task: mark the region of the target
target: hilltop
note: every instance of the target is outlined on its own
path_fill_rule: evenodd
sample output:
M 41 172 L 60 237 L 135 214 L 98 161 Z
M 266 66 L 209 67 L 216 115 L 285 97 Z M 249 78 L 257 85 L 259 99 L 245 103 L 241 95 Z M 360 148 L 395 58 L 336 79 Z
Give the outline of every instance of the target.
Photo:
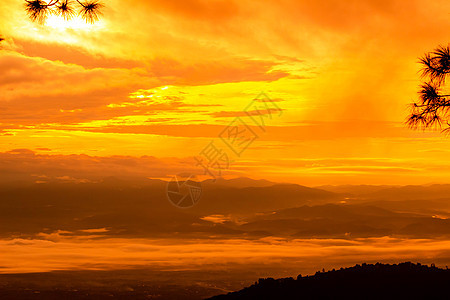
M 450 281 L 450 270 L 424 265 L 406 262 L 398 264 L 363 264 L 344 269 L 318 272 L 314 275 L 304 277 L 300 275 L 295 279 L 291 277 L 282 279 L 262 278 L 253 285 L 239 291 L 213 297 L 209 300 L 256 299 L 422 299 L 447 298 Z

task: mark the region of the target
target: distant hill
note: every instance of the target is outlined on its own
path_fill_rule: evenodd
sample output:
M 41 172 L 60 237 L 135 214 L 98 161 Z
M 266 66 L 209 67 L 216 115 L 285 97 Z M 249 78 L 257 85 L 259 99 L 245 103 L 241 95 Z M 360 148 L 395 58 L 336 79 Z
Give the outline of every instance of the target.
M 226 214 L 235 212 L 244 213 L 272 211 L 280 209 L 295 207 L 307 204 L 317 204 L 331 202 L 336 202 L 343 199 L 340 195 L 330 192 L 318 189 L 311 188 L 295 184 L 277 184 L 269 186 L 255 187 L 247 187 L 241 188 L 217 185 L 203 185 L 203 190 L 202 199 L 191 211 L 205 213 L 215 213 Z
M 80 234 L 79 230 L 94 228 L 107 228 L 106 236 L 153 237 L 177 234 L 190 234 L 239 235 L 245 233 L 239 228 L 232 228 L 202 220 L 205 216 L 219 214 L 251 214 L 330 201 L 340 201 L 339 195 L 330 192 L 309 188 L 298 185 L 284 185 L 280 184 L 258 187 L 238 187 L 210 184 L 203 185 L 203 194 L 197 206 L 187 210 L 178 209 L 171 205 L 167 198 L 167 182 L 156 180 L 129 181 L 111 177 L 95 183 L 53 182 L 17 187 L 0 186 L 0 237 L 19 236 L 34 236 L 40 233 L 49 233 L 61 230 Z M 231 183 L 240 185 L 256 183 L 250 179 L 240 179 Z M 263 181 L 256 181 L 259 185 L 268 183 Z
M 398 187 L 392 187 L 385 189 L 379 190 L 369 194 L 366 196 L 375 199 L 385 199 L 408 200 L 431 199 L 450 199 L 450 184 L 434 184 L 436 185 L 422 186 L 414 186 L 414 185 Z
M 369 199 L 382 199 L 397 200 L 442 199 L 450 199 L 450 184 L 433 184 L 431 185 L 412 185 L 400 186 L 378 185 L 343 185 L 335 186 L 329 185 L 317 186 L 315 188 L 332 192 L 337 193 Z
M 266 187 L 278 184 L 279 183 L 277 183 L 262 179 L 261 180 L 257 180 L 245 177 L 238 177 L 240 178 L 227 179 L 219 178 L 216 180 L 209 179 L 202 182 L 203 187 L 204 186 L 211 185 L 225 187 L 234 187 L 238 188 L 253 187 Z
M 430 185 L 415 185 L 399 186 L 377 185 L 345 185 L 335 186 L 327 185 L 315 187 L 315 188 L 328 191 L 335 193 L 344 194 L 350 197 L 358 197 L 362 199 L 393 200 L 419 200 L 442 199 L 450 199 L 450 184 L 434 184 Z
M 450 235 L 450 219 L 445 219 L 443 214 L 441 217 L 409 212 L 400 212 L 388 210 L 379 207 L 363 204 L 336 204 L 328 203 L 328 204 L 309 206 L 309 205 L 293 208 L 283 209 L 264 214 L 260 214 L 241 219 L 239 226 L 233 226 L 227 222 L 223 224 L 236 230 L 257 233 L 268 236 L 279 236 L 295 238 L 346 238 L 393 236 L 429 238 L 433 237 Z
M 396 265 L 382 264 L 365 264 L 343 269 L 324 272 L 318 272 L 314 275 L 304 277 L 300 275 L 295 279 L 291 278 L 275 279 L 271 278 L 261 279 L 253 285 L 242 290 L 209 298 L 210 300 L 260 299 L 445 299 L 449 299 L 450 270 L 408 262 Z
M 322 186 L 318 186 L 314 188 L 325 190 L 328 191 L 335 193 L 350 194 L 357 196 L 360 196 L 391 188 L 393 188 L 396 186 L 382 185 L 336 185 L 338 186 L 330 185 L 324 185 Z
M 450 236 L 450 214 L 446 210 L 449 201 L 432 200 L 414 201 L 368 199 L 351 203 L 342 203 L 342 195 L 293 184 L 280 184 L 258 187 L 238 187 L 209 184 L 204 184 L 202 198 L 196 206 L 188 210 L 177 209 L 167 201 L 166 182 L 158 180 L 137 181 L 129 182 L 111 177 L 97 183 L 54 183 L 36 184 L 19 188 L 15 187 L 0 187 L 0 237 L 33 237 L 42 233 L 49 234 L 62 230 L 71 235 L 87 234 L 81 230 L 96 228 L 105 228 L 104 237 L 131 237 L 190 236 L 203 237 L 211 235 L 225 237 L 254 237 L 273 236 L 291 238 L 350 238 L 387 236 L 425 238 Z M 241 183 L 255 183 L 251 180 L 239 179 Z

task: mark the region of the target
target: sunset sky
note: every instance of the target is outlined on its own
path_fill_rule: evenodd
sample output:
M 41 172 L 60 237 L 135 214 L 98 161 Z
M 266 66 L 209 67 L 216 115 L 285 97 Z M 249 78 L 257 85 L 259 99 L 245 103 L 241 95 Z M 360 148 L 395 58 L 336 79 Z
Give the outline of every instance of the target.
M 217 136 L 237 117 L 243 118 L 260 137 L 239 157 L 230 155 L 233 161 L 225 176 L 242 176 L 309 185 L 336 184 L 421 184 L 448 182 L 450 174 L 450 138 L 438 132 L 411 131 L 404 124 L 409 104 L 415 100 L 420 82 L 418 57 L 440 45 L 447 45 L 450 22 L 450 1 L 284 1 L 211 1 L 194 0 L 172 1 L 152 0 L 106 1 L 101 20 L 91 26 L 80 19 L 65 21 L 59 17 L 51 17 L 42 25 L 30 21 L 25 13 L 23 1 L 1 0 L 0 5 L 0 34 L 5 40 L 0 45 L 0 170 L 10 178 L 32 177 L 39 181 L 55 178 L 84 182 L 108 176 L 167 178 L 181 172 L 203 172 L 193 159 L 212 141 L 228 150 Z M 269 117 L 264 131 L 252 124 L 243 111 L 261 92 L 265 92 L 283 112 Z

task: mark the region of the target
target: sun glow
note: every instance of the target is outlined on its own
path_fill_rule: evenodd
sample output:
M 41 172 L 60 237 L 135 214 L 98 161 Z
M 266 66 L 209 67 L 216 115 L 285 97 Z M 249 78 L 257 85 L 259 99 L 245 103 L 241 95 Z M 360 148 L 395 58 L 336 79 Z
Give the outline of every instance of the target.
M 51 28 L 63 31 L 69 29 L 85 30 L 89 31 L 97 29 L 102 28 L 106 25 L 103 24 L 105 23 L 100 20 L 93 24 L 86 23 L 84 19 L 78 18 L 74 18 L 70 20 L 65 20 L 63 17 L 59 16 L 53 15 L 48 17 L 46 21 L 46 26 L 51 27 Z

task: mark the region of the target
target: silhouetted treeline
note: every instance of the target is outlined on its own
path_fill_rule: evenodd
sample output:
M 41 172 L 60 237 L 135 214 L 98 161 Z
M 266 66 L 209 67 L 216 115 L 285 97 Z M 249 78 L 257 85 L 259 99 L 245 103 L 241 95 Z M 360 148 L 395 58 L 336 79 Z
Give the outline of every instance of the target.
M 226 295 L 221 295 L 210 298 L 215 300 L 246 299 L 450 299 L 450 270 L 438 268 L 433 265 L 430 266 L 407 262 L 393 265 L 379 263 L 375 264 L 364 264 L 344 269 L 319 272 L 312 276 L 298 276 L 297 279 L 289 278 L 275 279 L 271 278 L 261 279 L 253 285 L 237 292 L 233 292 Z

